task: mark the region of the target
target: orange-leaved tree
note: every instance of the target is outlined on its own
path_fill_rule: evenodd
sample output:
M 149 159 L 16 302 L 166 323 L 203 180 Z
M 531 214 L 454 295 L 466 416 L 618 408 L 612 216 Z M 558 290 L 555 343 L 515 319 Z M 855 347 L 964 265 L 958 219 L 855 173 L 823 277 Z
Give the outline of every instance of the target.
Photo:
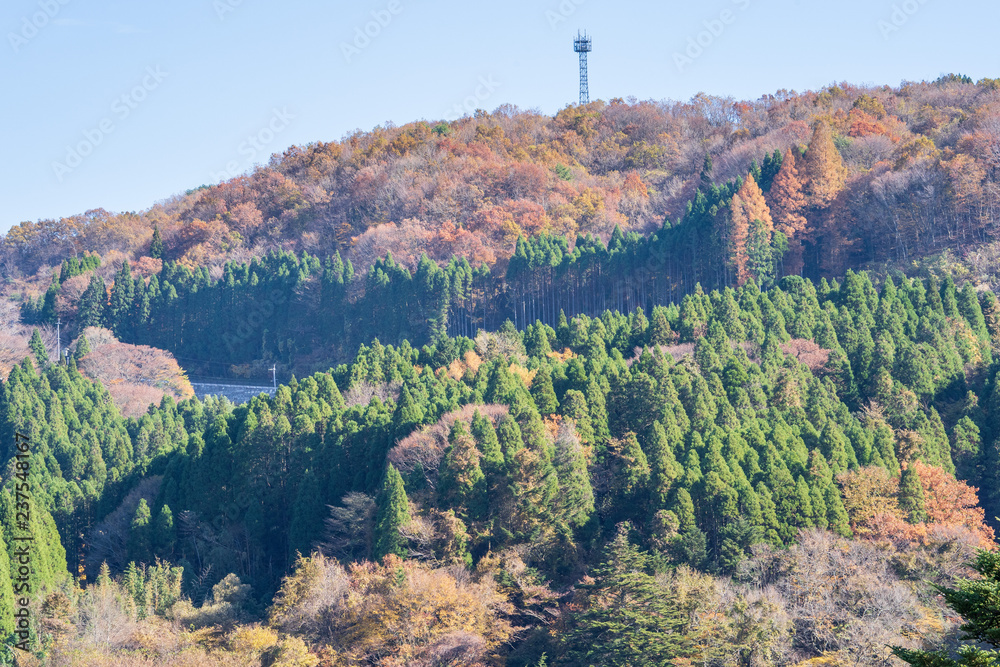
M 776 230 L 782 232 L 789 241 L 788 255 L 785 262 L 785 273 L 790 274 L 800 274 L 803 267 L 803 258 L 802 237 L 806 230 L 807 220 L 803 213 L 807 206 L 807 200 L 803 191 L 803 181 L 795 164 L 795 151 L 789 149 L 786 153 L 780 169 L 773 182 L 769 195 L 770 206 Z
M 736 281 L 740 286 L 752 278 L 756 278 L 751 265 L 751 228 L 756 227 L 764 231 L 762 235 L 769 244 L 774 225 L 770 210 L 764 198 L 763 193 L 752 176 L 748 175 L 737 194 L 733 197 L 731 207 L 730 258 L 736 274 Z

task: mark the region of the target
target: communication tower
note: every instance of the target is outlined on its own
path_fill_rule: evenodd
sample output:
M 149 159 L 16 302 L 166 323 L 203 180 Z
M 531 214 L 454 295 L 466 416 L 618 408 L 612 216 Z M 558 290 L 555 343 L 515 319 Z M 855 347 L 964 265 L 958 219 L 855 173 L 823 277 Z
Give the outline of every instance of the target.
M 585 31 L 581 34 L 578 30 L 578 34 L 574 41 L 574 51 L 579 53 L 580 69 L 580 105 L 589 104 L 588 69 L 587 64 L 587 55 L 592 49 L 592 41 Z

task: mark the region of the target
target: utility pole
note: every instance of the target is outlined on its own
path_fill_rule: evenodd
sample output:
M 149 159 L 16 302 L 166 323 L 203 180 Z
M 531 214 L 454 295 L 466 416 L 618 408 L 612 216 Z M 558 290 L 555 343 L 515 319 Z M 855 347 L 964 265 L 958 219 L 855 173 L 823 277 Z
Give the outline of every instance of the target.
M 56 357 L 57 365 L 62 356 L 61 353 L 61 316 L 57 320 L 57 353 Z

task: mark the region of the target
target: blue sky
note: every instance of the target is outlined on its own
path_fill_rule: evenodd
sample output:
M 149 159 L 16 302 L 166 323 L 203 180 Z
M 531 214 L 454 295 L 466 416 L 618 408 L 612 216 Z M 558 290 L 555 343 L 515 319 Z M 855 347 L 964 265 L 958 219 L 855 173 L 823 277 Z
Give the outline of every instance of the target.
M 711 0 L 699 3 L 560 0 L 490 2 L 407 0 L 316 1 L 312 0 L 180 0 L 145 2 L 114 0 L 5 0 L 0 11 L 0 73 L 7 93 L 3 109 L 4 160 L 0 161 L 0 232 L 21 221 L 66 216 L 99 207 L 114 211 L 141 210 L 175 193 L 239 173 L 294 144 L 331 140 L 390 121 L 399 125 L 418 119 L 436 120 L 506 103 L 551 114 L 578 98 L 577 59 L 571 44 L 578 27 L 590 30 L 595 44 L 590 60 L 590 98 L 688 99 L 699 92 L 751 100 L 780 89 L 814 90 L 835 81 L 897 85 L 902 80 L 932 79 L 945 72 L 961 72 L 977 78 L 1000 76 L 995 49 L 1000 3 L 932 0 Z

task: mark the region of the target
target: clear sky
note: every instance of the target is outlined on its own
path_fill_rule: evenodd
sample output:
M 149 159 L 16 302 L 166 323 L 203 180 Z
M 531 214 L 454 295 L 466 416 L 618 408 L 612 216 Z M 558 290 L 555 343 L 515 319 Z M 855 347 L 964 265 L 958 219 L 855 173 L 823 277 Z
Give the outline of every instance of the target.
M 507 103 L 552 114 L 578 98 L 577 58 L 571 42 L 578 28 L 590 30 L 594 46 L 590 58 L 590 98 L 688 99 L 699 92 L 751 100 L 780 89 L 813 90 L 837 81 L 898 85 L 903 80 L 931 79 L 951 71 L 977 78 L 1000 76 L 996 36 L 1000 7 L 996 0 L 710 0 L 703 2 L 648 2 L 592 0 L 508 0 L 504 1 L 347 0 L 5 0 L 0 8 L 3 152 L 0 168 L 0 232 L 21 221 L 66 216 L 99 207 L 114 211 L 141 210 L 173 194 L 243 172 L 290 145 L 332 140 L 388 122 L 433 121 Z

